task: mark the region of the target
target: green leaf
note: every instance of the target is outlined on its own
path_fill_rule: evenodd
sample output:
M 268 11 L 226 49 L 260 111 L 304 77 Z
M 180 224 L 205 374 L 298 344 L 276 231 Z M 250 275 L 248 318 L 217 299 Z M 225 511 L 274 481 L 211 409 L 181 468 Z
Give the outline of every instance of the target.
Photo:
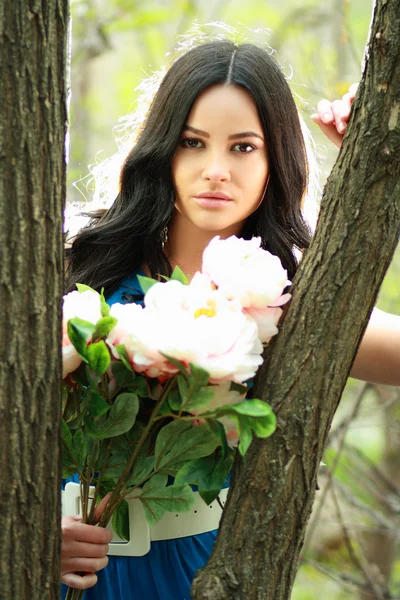
M 126 349 L 124 345 L 122 344 L 118 344 L 115 348 L 117 351 L 120 359 L 127 369 L 133 371 L 133 369 L 130 363 L 129 357 Z
M 144 486 L 142 494 L 138 497 L 143 505 L 146 518 L 150 527 L 154 526 L 162 517 L 165 512 L 187 512 L 194 505 L 195 501 L 194 493 L 189 485 L 179 486 L 156 487 L 151 480 Z
M 62 438 L 64 442 L 69 449 L 71 449 L 72 443 L 72 434 L 68 426 L 64 420 L 65 419 L 62 419 L 61 428 Z
M 104 477 L 108 479 L 112 479 L 117 478 L 121 475 L 130 457 L 130 453 L 126 451 L 114 453 L 107 461 L 107 466 L 104 473 Z
M 96 290 L 95 290 L 89 286 L 84 284 L 77 283 L 75 284 L 78 291 L 80 293 L 87 291 L 92 291 L 97 293 Z
M 215 396 L 215 391 L 210 388 L 202 388 L 192 394 L 186 403 L 182 408 L 185 410 L 190 411 L 195 409 L 198 410 L 208 405 Z
M 111 363 L 111 369 L 114 376 L 116 380 L 117 386 L 121 387 L 125 387 L 134 382 L 136 377 L 136 375 L 129 364 L 129 368 L 125 365 L 123 361 L 115 361 Z
M 230 450 L 227 439 L 225 429 L 222 423 L 215 419 L 207 419 L 206 422 L 207 425 L 213 433 L 219 437 L 221 443 L 222 449 L 222 456 L 224 457 L 228 454 Z
M 167 485 L 168 481 L 168 475 L 161 473 L 157 473 L 143 486 L 143 490 L 149 491 L 151 490 L 163 488 Z
M 72 397 L 71 388 L 65 383 L 63 383 L 62 390 L 62 409 L 61 413 L 63 416 L 67 406 L 69 399 L 71 402 Z
M 103 415 L 109 411 L 111 407 L 109 403 L 93 388 L 89 388 L 85 401 L 85 405 L 88 412 L 92 417 L 98 417 Z
M 98 427 L 95 423 L 86 417 L 84 419 L 88 434 L 95 439 L 104 439 L 120 435 L 130 430 L 135 422 L 139 407 L 139 400 L 137 395 L 132 393 L 121 393 L 116 399 L 109 412 L 107 420 Z
M 178 420 L 174 420 L 174 421 L 163 427 L 158 434 L 156 440 L 155 448 L 156 466 L 163 454 L 167 453 L 174 445 L 179 437 L 185 432 L 193 429 L 193 428 L 190 422 Z
M 176 433 L 179 429 L 175 421 L 163 427 L 157 437 L 155 454 L 156 458 L 156 470 L 167 472 L 174 474 L 174 471 L 180 468 L 183 463 L 190 460 L 210 455 L 216 448 L 219 444 L 219 439 L 215 434 L 211 432 L 207 425 L 200 425 L 200 426 L 181 429 L 178 436 Z
M 112 329 L 114 328 L 118 321 L 115 317 L 105 316 L 96 323 L 96 327 L 92 337 L 96 340 L 97 339 L 103 338 L 107 337 Z
M 87 386 L 91 380 L 90 373 L 90 368 L 89 371 L 89 375 L 87 372 L 87 361 L 85 361 L 72 373 L 70 374 L 70 378 L 77 384 L 83 387 Z
M 190 371 L 189 382 L 193 388 L 199 388 L 207 385 L 210 377 L 209 373 L 205 370 L 199 367 L 192 363 L 190 363 Z
M 68 335 L 71 342 L 81 357 L 85 362 L 88 362 L 87 355 L 87 343 L 91 340 L 93 332 L 95 331 L 95 326 L 88 321 L 83 320 L 76 317 L 69 320 L 68 323 Z
M 80 471 L 82 471 L 87 459 L 87 445 L 84 433 L 83 433 L 82 429 L 78 429 L 75 433 L 73 438 L 72 451 L 75 461 Z
M 91 369 L 93 369 L 98 376 L 102 375 L 106 372 L 111 360 L 110 355 L 108 348 L 103 340 L 99 340 L 101 341 L 90 344 L 87 348 L 87 356 Z
M 149 389 L 147 383 L 147 381 L 145 377 L 141 375 L 138 375 L 134 381 L 134 382 L 129 384 L 127 387 L 128 390 L 135 393 L 140 397 L 145 397 L 145 398 L 149 396 Z
M 101 309 L 101 313 L 103 317 L 107 317 L 108 316 L 110 311 L 110 307 L 107 303 L 105 299 L 104 292 L 104 288 L 102 288 L 101 291 L 100 295 Z
M 146 294 L 149 289 L 154 285 L 159 282 L 157 282 L 157 280 L 144 276 L 138 275 L 137 278 L 140 286 L 144 294 Z
M 188 373 L 183 363 L 182 363 L 178 360 L 166 354 L 160 353 L 163 356 L 180 371 L 184 378 L 188 378 Z
M 155 460 L 155 456 L 148 456 L 143 458 L 143 460 L 139 460 L 139 457 L 134 469 L 134 471 L 130 479 L 129 478 L 128 486 L 132 486 L 140 484 L 142 481 L 148 477 L 154 468 Z
M 258 438 L 265 438 L 270 436 L 276 430 L 276 417 L 271 408 L 268 404 L 258 399 L 249 399 L 234 405 L 228 405 L 217 410 L 217 416 L 226 415 L 240 424 L 239 436 L 242 436 L 240 432 L 250 429 Z M 246 441 L 248 436 L 244 433 Z M 247 441 L 242 443 L 246 445 Z
M 245 417 L 248 421 L 251 428 L 256 437 L 262 438 L 266 438 L 273 434 L 276 429 L 276 415 L 272 412 L 271 414 L 265 417 L 261 418 Z
M 128 542 L 130 538 L 129 525 L 129 509 L 128 504 L 126 500 L 121 500 L 117 506 L 113 514 L 112 521 L 112 527 L 119 537 Z
M 63 464 L 62 469 L 62 478 L 65 479 L 66 479 L 73 476 L 76 472 L 76 468 L 77 467 L 68 465 L 64 466 Z
M 163 407 L 164 405 L 168 410 L 168 405 L 169 403 L 170 410 L 171 409 L 175 411 L 179 410 L 182 404 L 182 397 L 179 390 L 175 388 L 170 392 L 168 396 L 168 404 L 167 403 L 164 403 Z M 166 411 L 169 412 L 169 410 Z
M 209 379 L 209 373 L 193 364 L 190 364 L 190 375 L 185 377 L 181 375 L 177 376 L 179 391 L 182 398 L 182 403 L 181 408 L 188 411 L 202 407 L 209 403 L 214 396 L 215 392 L 210 388 L 204 389 L 204 386 L 207 386 Z
M 174 485 L 179 485 L 190 484 L 198 486 L 200 495 L 207 504 L 209 504 L 216 499 L 220 492 L 233 465 L 234 457 L 233 451 L 227 457 L 221 457 L 220 452 L 216 451 L 213 455 L 194 460 L 187 463 L 178 471 L 175 480 Z
M 183 376 L 180 373 L 177 378 L 179 394 L 181 398 L 181 404 L 186 405 L 184 404 L 188 401 L 189 391 L 189 383 L 188 378 Z
M 239 451 L 242 456 L 245 456 L 250 445 L 252 441 L 252 431 L 250 427 L 246 423 L 244 418 L 239 418 L 237 421 L 238 426 L 239 442 Z
M 178 281 L 184 285 L 188 285 L 188 280 L 186 276 L 179 266 L 175 266 L 175 267 L 172 273 L 170 280 Z
M 252 417 L 259 417 L 270 416 L 273 412 L 271 406 L 264 402 L 258 399 L 248 399 L 233 405 L 227 405 L 218 409 L 218 414 L 235 412 L 236 413 Z
M 107 437 L 112 437 L 127 432 L 134 425 L 139 408 L 139 400 L 137 395 L 133 393 L 121 393 L 114 402 L 105 425 L 105 429 L 108 433 Z

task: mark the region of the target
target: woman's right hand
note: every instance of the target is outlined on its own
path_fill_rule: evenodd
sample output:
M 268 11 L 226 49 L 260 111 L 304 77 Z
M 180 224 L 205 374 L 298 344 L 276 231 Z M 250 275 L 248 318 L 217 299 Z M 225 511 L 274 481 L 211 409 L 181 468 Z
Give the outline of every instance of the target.
M 107 529 L 91 525 L 83 524 L 80 516 L 62 517 L 62 541 L 61 564 L 61 582 L 73 588 L 86 589 L 94 586 L 98 580 L 96 572 L 106 567 L 108 563 L 107 553 L 109 548 L 108 546 L 113 534 Z M 96 523 L 100 518 L 110 497 L 109 493 L 96 507 L 95 514 Z
M 311 115 L 311 119 L 317 124 L 325 135 L 339 148 L 341 147 L 344 134 L 346 132 L 352 106 L 358 87 L 358 82 L 349 87 L 349 92 L 340 99 L 331 102 L 325 99 L 321 100 L 318 104 L 316 113 Z

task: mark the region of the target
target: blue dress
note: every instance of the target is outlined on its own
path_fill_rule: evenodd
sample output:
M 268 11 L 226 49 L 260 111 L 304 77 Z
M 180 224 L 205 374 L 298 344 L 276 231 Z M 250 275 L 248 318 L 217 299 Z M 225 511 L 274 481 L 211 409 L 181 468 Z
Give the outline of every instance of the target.
M 211 553 L 217 534 L 217 530 L 210 532 L 178 539 L 152 542 L 150 552 L 144 556 L 136 557 L 110 556 L 108 566 L 97 573 L 98 581 L 96 585 L 88 590 L 85 595 L 85 600 L 190 600 L 190 589 L 195 573 L 205 565 Z M 133 302 L 143 303 L 143 296 L 136 274 L 125 279 L 121 285 L 107 300 L 108 304 Z M 76 475 L 63 481 L 64 486 L 68 481 L 79 482 L 79 477 Z M 67 587 L 62 585 L 62 597 L 64 600 Z

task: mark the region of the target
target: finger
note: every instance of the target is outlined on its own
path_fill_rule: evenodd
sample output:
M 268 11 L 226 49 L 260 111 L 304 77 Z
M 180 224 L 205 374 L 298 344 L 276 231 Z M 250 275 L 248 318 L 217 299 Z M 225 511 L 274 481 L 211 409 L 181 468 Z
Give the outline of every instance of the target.
M 93 573 L 86 573 L 82 576 L 72 572 L 63 574 L 61 578 L 61 582 L 73 588 L 80 589 L 87 589 L 94 586 L 98 582 L 98 577 Z
M 97 544 L 81 542 L 78 542 L 74 540 L 69 540 L 67 544 L 63 544 L 62 549 L 62 555 L 63 559 L 67 559 L 73 557 L 89 557 L 96 558 L 105 556 L 109 550 L 109 544 Z
M 346 93 L 342 98 L 340 110 L 340 117 L 342 121 L 348 122 L 350 115 L 351 109 L 353 102 L 353 100 L 349 93 Z
M 107 529 L 93 525 L 88 525 L 74 520 L 73 518 L 65 517 L 62 521 L 62 533 L 63 543 L 67 543 L 68 540 L 72 540 L 80 542 L 86 542 L 94 544 L 108 544 L 112 538 L 112 533 Z
M 103 569 L 107 566 L 109 560 L 108 556 L 104 556 L 100 558 L 90 558 L 74 557 L 63 561 L 63 572 L 75 572 L 94 573 Z
M 351 85 L 348 92 L 350 96 L 352 101 L 353 101 L 357 92 L 359 85 L 359 83 L 355 83 Z
M 334 116 L 331 103 L 328 100 L 324 99 L 320 101 L 319 100 L 317 107 L 317 113 L 322 122 L 322 123 L 329 124 L 333 123 L 334 120 Z
M 315 113 L 310 116 L 310 117 L 313 122 L 318 125 L 321 126 L 322 122 L 318 114 L 316 113 Z
M 346 122 L 342 120 L 341 115 L 343 104 L 341 100 L 335 100 L 332 104 L 332 110 L 334 115 L 336 128 L 339 134 L 343 135 L 347 127 L 347 123 Z
M 320 127 L 321 131 L 325 134 L 327 138 L 331 141 L 339 148 L 341 147 L 343 136 L 337 132 L 335 124 L 330 125 L 326 125 L 322 123 L 318 115 L 312 115 L 311 117 L 314 122 Z
M 109 499 L 112 493 L 108 493 L 100 502 L 96 507 L 94 512 L 95 522 L 97 523 L 100 519 L 105 509 Z

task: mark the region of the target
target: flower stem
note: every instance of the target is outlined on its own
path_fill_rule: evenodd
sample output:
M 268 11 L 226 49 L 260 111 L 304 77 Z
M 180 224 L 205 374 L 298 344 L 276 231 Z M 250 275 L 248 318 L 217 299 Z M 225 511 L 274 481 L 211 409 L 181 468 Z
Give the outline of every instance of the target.
M 172 377 L 166 384 L 161 395 L 152 412 L 148 423 L 142 434 L 142 435 L 131 456 L 113 491 L 105 510 L 99 522 L 99 526 L 106 527 L 110 519 L 115 508 L 121 500 L 121 493 L 128 480 L 139 453 L 150 434 L 158 412 L 169 393 L 169 392 L 175 381 L 175 377 Z
M 71 588 L 69 587 L 66 595 L 65 600 L 82 600 L 85 592 L 85 590 L 80 590 L 75 588 Z

